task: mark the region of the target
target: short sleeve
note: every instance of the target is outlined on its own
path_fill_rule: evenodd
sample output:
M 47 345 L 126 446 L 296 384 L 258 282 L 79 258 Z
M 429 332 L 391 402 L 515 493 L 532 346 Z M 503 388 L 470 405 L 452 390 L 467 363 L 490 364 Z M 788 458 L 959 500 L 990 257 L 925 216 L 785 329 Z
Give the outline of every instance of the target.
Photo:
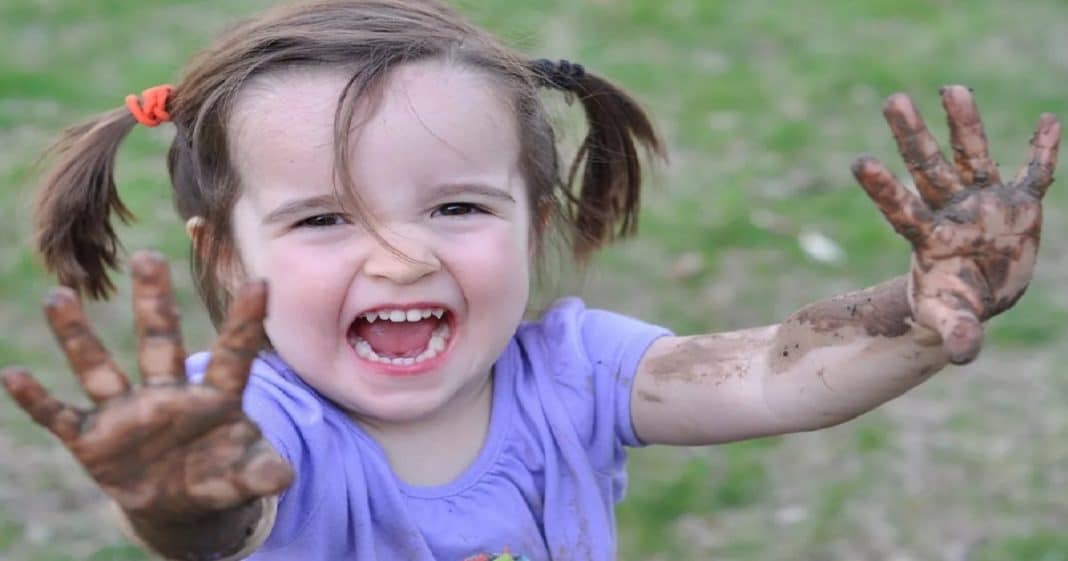
M 538 321 L 523 326 L 518 334 L 522 345 L 529 349 L 537 349 L 541 356 L 529 357 L 535 369 L 540 363 L 545 375 L 552 379 L 558 397 L 597 469 L 607 473 L 616 471 L 621 460 L 621 446 L 641 446 L 631 420 L 631 404 L 632 384 L 642 357 L 656 338 L 672 334 L 669 330 L 620 314 L 603 310 L 587 308 L 579 298 L 567 298 L 559 301 Z

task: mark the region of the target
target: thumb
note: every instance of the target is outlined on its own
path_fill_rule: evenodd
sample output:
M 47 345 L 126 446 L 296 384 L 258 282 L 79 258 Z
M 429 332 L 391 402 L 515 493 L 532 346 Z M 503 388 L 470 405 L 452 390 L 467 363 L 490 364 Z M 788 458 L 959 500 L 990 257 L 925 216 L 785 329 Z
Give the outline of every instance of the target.
M 971 311 L 959 303 L 959 299 L 944 293 L 936 297 L 918 296 L 916 303 L 916 318 L 919 323 L 937 331 L 941 337 L 943 347 L 951 363 L 959 365 L 967 364 L 975 359 L 982 345 L 984 334 L 984 328 Z
M 293 470 L 289 463 L 277 453 L 267 441 L 262 439 L 253 445 L 248 454 L 250 459 L 245 463 L 240 472 L 239 477 L 242 485 L 246 492 L 253 496 L 271 496 L 282 492 L 293 482 L 294 476 Z

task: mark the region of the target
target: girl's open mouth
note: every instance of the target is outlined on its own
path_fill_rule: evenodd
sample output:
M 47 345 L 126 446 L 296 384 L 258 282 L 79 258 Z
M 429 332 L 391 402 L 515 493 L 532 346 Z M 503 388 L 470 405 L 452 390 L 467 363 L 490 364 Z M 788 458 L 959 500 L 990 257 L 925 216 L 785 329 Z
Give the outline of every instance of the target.
M 446 349 L 452 333 L 450 326 L 451 315 L 446 309 L 437 307 L 418 308 L 383 308 L 363 313 L 351 325 L 348 332 L 348 341 L 358 356 L 373 362 L 396 366 L 410 366 L 429 361 Z

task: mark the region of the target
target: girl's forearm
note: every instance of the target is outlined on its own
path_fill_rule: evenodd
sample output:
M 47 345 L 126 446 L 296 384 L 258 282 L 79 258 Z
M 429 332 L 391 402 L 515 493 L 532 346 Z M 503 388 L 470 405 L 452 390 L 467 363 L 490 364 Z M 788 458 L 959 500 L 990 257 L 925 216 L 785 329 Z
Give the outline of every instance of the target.
M 764 388 L 767 405 L 786 424 L 804 429 L 817 429 L 844 422 L 872 409 L 912 388 L 946 365 L 948 361 L 939 337 L 934 331 L 913 323 L 907 296 L 907 278 L 903 276 L 865 290 L 845 294 L 809 305 L 789 317 L 779 326 L 771 347 Z

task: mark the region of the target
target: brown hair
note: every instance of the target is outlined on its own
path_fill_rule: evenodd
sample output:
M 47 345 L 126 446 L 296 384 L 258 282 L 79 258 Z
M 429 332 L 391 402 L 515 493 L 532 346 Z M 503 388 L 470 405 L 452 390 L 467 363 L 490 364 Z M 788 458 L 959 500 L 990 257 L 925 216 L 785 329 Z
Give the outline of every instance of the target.
M 195 237 L 191 265 L 196 283 L 213 321 L 218 325 L 229 299 L 218 279 L 223 267 L 234 266 L 230 214 L 240 189 L 226 129 L 236 97 L 248 79 L 281 69 L 307 65 L 342 68 L 353 74 L 338 104 L 335 125 L 335 159 L 341 181 L 338 195 L 363 210 L 357 191 L 351 188 L 346 154 L 356 101 L 374 102 L 388 73 L 399 64 L 428 59 L 445 59 L 476 68 L 500 84 L 516 112 L 521 148 L 520 165 L 534 214 L 535 240 L 544 237 L 549 219 L 560 225 L 573 257 L 581 263 L 606 242 L 636 232 L 641 175 L 638 145 L 662 156 L 662 146 L 647 116 L 633 99 L 611 83 L 570 64 L 531 63 L 436 0 L 321 0 L 275 9 L 232 29 L 192 62 L 183 80 L 176 84 L 166 107 L 177 131 L 167 157 L 176 209 L 184 220 L 199 216 L 205 221 Z M 65 131 L 51 149 L 56 164 L 44 179 L 35 208 L 36 242 L 46 264 L 64 283 L 99 299 L 109 295 L 114 287 L 107 273 L 117 267 L 120 244 L 110 221 L 115 217 L 127 222 L 133 217 L 117 196 L 113 173 L 116 150 L 136 122 L 125 108 L 110 111 Z M 587 114 L 588 132 L 566 176 L 560 168 L 555 137 L 537 90 L 546 86 L 564 90 L 579 101 Z

